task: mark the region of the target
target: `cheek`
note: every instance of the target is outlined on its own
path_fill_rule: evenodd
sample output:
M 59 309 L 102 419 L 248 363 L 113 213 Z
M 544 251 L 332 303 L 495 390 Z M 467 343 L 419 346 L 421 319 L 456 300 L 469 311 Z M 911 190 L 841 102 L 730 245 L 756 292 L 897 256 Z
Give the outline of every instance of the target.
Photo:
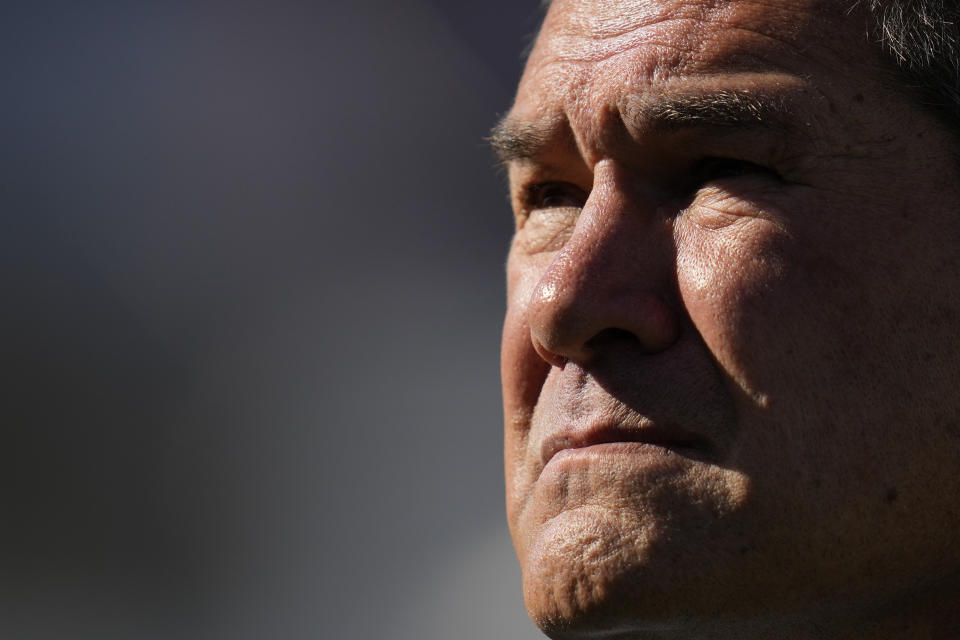
M 757 356 L 769 355 L 768 349 L 778 343 L 779 331 L 768 337 L 757 331 L 768 332 L 778 325 L 769 306 L 787 269 L 787 236 L 770 222 L 756 218 L 745 218 L 719 229 L 711 229 L 690 223 L 680 218 L 675 227 L 675 241 L 677 249 L 677 280 L 682 302 L 695 328 L 722 369 L 742 388 L 755 397 L 758 393 L 755 366 Z
M 532 345 L 526 314 L 528 302 L 538 281 L 539 266 L 529 262 L 528 256 L 521 261 L 513 251 L 508 261 L 507 310 L 504 322 L 501 349 L 501 375 L 504 410 L 505 467 L 508 517 L 511 527 L 516 536 L 516 513 L 529 490 L 525 468 L 530 421 L 544 382 L 551 367 L 539 357 Z
M 501 356 L 501 363 L 505 397 L 509 397 L 526 388 L 530 380 L 542 382 L 542 378 L 549 366 L 533 350 L 528 319 L 528 312 L 532 297 L 543 276 L 549 268 L 555 256 L 554 252 L 527 254 L 519 244 L 518 236 L 514 241 L 507 263 L 507 307 L 503 330 Z M 521 386 L 512 386 L 507 382 L 515 382 Z
M 512 251 L 508 260 L 507 309 L 504 322 L 501 346 L 501 375 L 505 414 L 508 429 L 524 429 L 539 395 L 540 388 L 549 370 L 549 365 L 541 359 L 533 348 L 527 316 L 527 308 L 533 292 L 538 282 L 541 269 L 546 267 L 527 257 L 519 258 L 516 251 Z

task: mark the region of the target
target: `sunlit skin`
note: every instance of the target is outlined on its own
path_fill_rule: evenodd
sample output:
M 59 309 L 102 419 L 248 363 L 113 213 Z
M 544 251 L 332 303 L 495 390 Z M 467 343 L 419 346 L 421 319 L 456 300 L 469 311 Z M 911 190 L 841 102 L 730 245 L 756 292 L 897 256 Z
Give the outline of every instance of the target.
M 952 154 L 958 144 L 939 121 L 898 90 L 866 36 L 865 17 L 848 2 L 790 1 L 555 0 L 532 52 L 513 107 L 492 137 L 507 165 L 516 227 L 508 262 L 508 304 L 502 346 L 508 520 L 523 572 L 524 599 L 532 617 L 552 638 L 960 638 L 960 418 L 960 262 L 960 173 Z

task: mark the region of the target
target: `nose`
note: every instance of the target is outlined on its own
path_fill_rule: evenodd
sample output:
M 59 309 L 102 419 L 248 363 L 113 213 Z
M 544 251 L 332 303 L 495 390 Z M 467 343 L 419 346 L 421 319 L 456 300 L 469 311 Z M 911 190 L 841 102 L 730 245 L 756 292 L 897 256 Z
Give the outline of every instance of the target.
M 568 361 L 586 365 L 600 350 L 631 342 L 648 354 L 665 350 L 676 341 L 680 331 L 678 313 L 668 304 L 675 279 L 672 233 L 667 222 L 657 216 L 654 196 L 646 197 L 642 189 L 626 181 L 614 170 L 609 170 L 600 183 L 595 179 L 594 187 L 578 219 L 573 233 L 542 275 L 533 290 L 527 309 L 527 316 L 533 347 L 543 360 L 560 368 Z

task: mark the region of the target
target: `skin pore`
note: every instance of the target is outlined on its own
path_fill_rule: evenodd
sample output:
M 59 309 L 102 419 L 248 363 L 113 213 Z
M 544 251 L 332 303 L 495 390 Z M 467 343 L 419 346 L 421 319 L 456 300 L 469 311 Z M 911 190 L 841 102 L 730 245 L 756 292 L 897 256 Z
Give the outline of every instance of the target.
M 844 3 L 804 0 L 555 0 L 529 60 L 513 107 L 490 138 L 508 169 L 516 229 L 508 261 L 508 304 L 502 348 L 508 521 L 523 571 L 525 601 L 533 619 L 554 638 L 953 638 L 958 624 L 958 488 L 960 351 L 955 334 L 960 308 L 958 181 L 951 138 L 937 121 L 891 87 L 864 33 L 862 16 Z

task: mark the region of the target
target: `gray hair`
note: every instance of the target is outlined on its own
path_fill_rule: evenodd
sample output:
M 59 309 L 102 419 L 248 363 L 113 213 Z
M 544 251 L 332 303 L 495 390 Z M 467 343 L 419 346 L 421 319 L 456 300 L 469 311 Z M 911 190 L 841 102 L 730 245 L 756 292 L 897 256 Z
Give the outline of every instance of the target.
M 906 88 L 918 99 L 921 105 L 932 110 L 956 130 L 960 132 L 960 4 L 955 0 L 869 0 L 868 7 L 871 18 L 871 36 L 880 47 L 886 60 L 893 65 Z

